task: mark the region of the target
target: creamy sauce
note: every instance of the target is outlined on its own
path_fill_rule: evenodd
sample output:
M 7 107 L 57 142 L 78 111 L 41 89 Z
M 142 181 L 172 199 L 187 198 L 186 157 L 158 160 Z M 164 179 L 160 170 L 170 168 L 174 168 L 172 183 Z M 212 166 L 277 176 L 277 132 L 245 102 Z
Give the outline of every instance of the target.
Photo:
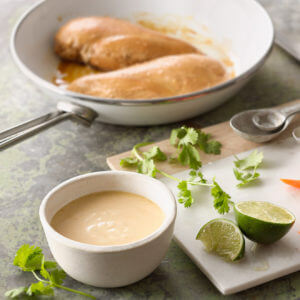
M 107 246 L 112 245 L 121 245 L 137 241 L 149 235 L 159 228 L 163 222 L 165 217 L 164 213 L 158 205 L 146 198 L 135 194 L 118 191 L 106 191 L 83 196 L 71 202 L 58 211 L 52 219 L 51 226 L 58 232 L 64 236 L 71 239 L 82 243 Z

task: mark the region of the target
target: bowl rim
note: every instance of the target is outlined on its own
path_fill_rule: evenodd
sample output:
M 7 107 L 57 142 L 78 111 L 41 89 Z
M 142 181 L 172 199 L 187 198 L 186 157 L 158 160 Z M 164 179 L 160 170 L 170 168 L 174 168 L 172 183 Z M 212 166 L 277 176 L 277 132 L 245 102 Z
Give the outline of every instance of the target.
M 269 44 L 266 49 L 265 53 L 248 69 L 237 76 L 215 86 L 198 91 L 176 96 L 153 99 L 138 99 L 133 100 L 127 99 L 116 99 L 102 98 L 83 94 L 61 89 L 48 81 L 43 79 L 30 70 L 30 68 L 25 65 L 20 58 L 17 52 L 16 45 L 16 37 L 21 26 L 25 19 L 29 17 L 32 12 L 40 6 L 44 4 L 47 0 L 42 0 L 33 5 L 21 15 L 20 19 L 18 20 L 13 29 L 10 40 L 10 49 L 13 59 L 18 67 L 24 74 L 27 77 L 40 87 L 60 96 L 68 97 L 74 100 L 79 100 L 84 102 L 88 102 L 122 106 L 142 106 L 152 104 L 162 104 L 194 100 L 196 100 L 200 97 L 216 92 L 236 84 L 249 78 L 262 66 L 269 55 L 270 54 L 274 44 L 275 35 L 273 22 L 268 13 L 260 3 L 254 0 L 243 0 L 246 1 L 253 2 L 263 13 L 270 24 L 271 30 L 271 36 Z
M 165 184 L 158 180 L 143 174 L 127 171 L 97 171 L 73 177 L 62 182 L 49 191 L 42 201 L 39 210 L 39 215 L 46 237 L 49 235 L 53 239 L 61 243 L 66 247 L 83 251 L 97 253 L 109 253 L 129 250 L 146 245 L 160 236 L 172 225 L 176 218 L 177 206 L 175 198 L 173 194 Z M 56 192 L 69 185 L 80 181 L 87 178 L 107 176 L 113 174 L 127 176 L 140 177 L 147 181 L 157 185 L 169 195 L 170 206 L 170 210 L 161 226 L 151 234 L 137 241 L 121 245 L 103 246 L 84 243 L 76 241 L 66 237 L 59 233 L 51 226 L 46 217 L 46 206 L 49 200 Z

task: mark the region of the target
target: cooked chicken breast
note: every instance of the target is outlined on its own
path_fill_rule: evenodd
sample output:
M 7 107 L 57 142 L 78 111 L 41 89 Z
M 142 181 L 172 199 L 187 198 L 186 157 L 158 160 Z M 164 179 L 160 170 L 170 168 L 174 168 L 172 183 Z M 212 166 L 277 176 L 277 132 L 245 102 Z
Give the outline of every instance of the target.
M 197 49 L 188 43 L 178 39 L 172 38 L 141 26 L 124 21 L 108 17 L 86 17 L 72 20 L 60 28 L 55 37 L 55 52 L 63 59 L 89 64 L 105 71 L 115 70 L 164 56 L 171 55 L 189 53 L 201 53 Z
M 215 85 L 226 80 L 228 76 L 222 64 L 211 58 L 196 54 L 183 54 L 181 55 L 167 56 L 120 70 L 104 73 L 90 75 L 82 77 L 76 80 L 69 85 L 68 89 L 75 92 L 96 96 L 103 98 L 122 99 L 150 99 L 174 96 L 201 90 Z

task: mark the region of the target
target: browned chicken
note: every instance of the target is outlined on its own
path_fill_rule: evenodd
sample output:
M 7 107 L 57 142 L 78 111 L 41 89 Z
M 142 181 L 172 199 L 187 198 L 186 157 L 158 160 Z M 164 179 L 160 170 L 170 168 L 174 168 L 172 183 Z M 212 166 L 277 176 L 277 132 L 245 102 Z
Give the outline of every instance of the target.
M 63 59 L 89 64 L 105 71 L 115 70 L 164 56 L 171 55 L 189 53 L 199 53 L 201 52 L 188 43 L 178 39 L 172 38 L 141 26 L 125 21 L 108 17 L 86 17 L 72 20 L 60 28 L 55 37 L 55 52 Z
M 122 99 L 151 99 L 185 94 L 207 88 L 215 85 L 226 80 L 228 76 L 223 66 L 217 61 L 209 57 L 196 54 L 184 54 L 164 57 L 116 71 L 104 73 L 88 75 L 80 78 L 74 81 L 69 85 L 68 89 L 75 92 L 96 96 L 103 98 Z

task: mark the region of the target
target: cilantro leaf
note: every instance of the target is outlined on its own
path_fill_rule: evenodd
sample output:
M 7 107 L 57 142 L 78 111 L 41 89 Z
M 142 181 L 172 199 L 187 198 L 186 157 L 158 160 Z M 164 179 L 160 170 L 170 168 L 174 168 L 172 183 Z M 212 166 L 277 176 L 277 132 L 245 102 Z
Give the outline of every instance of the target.
M 66 276 L 66 274 L 62 269 L 58 269 L 56 266 L 56 263 L 52 264 L 49 264 L 49 262 L 45 263 L 43 258 L 43 260 L 42 261 L 40 273 L 44 278 L 49 280 L 52 284 L 58 284 L 58 285 L 62 284 Z M 47 270 L 45 266 L 47 266 L 49 270 Z
M 243 159 L 238 159 L 238 157 L 235 158 L 238 160 L 234 161 L 235 166 L 239 169 L 241 170 L 245 170 L 253 168 L 258 168 L 262 162 L 263 160 L 263 153 L 256 150 L 254 150 L 254 151 L 250 153 L 250 155 Z
M 50 280 L 50 273 L 46 270 L 45 265 L 44 257 L 43 256 L 41 266 L 40 273 L 44 278 Z
M 199 129 L 189 128 L 183 126 L 180 128 L 172 130 L 170 138 L 170 143 L 178 148 L 179 152 L 178 159 L 179 162 L 184 165 L 189 165 L 193 169 L 198 169 L 201 165 L 200 156 L 196 146 L 206 153 L 211 154 L 220 154 L 221 150 L 221 143 L 217 141 L 213 140 L 209 140 L 211 137 L 211 135 L 205 133 Z M 171 160 L 174 162 L 174 159 Z
M 15 256 L 13 264 L 17 266 L 20 268 L 24 271 L 31 271 L 40 270 L 41 266 L 42 258 L 43 258 L 42 249 L 39 247 L 31 246 L 27 244 L 24 244 L 24 245 L 20 247 Z
M 142 143 L 134 146 L 132 153 L 137 157 L 129 157 L 121 159 L 120 164 L 123 167 L 135 167 L 139 173 L 148 175 L 152 177 L 156 177 L 157 170 L 154 161 L 165 161 L 168 157 L 162 152 L 158 146 L 154 146 L 148 151 L 144 152 L 143 151 L 142 156 L 138 153 L 139 146 L 140 147 L 150 144 L 148 143 Z
M 50 281 L 55 284 L 61 285 L 66 276 L 66 273 L 61 269 L 56 269 L 50 272 Z
M 170 139 L 170 141 L 169 139 L 171 145 L 176 146 L 177 144 L 177 139 L 178 133 L 180 129 L 173 129 L 171 132 Z
M 195 147 L 191 145 L 183 145 L 182 149 L 178 157 L 178 159 L 182 165 L 189 165 L 191 169 L 197 170 L 198 169 L 202 166 L 199 153 Z
M 180 128 L 174 129 L 171 131 L 170 140 L 171 145 L 175 146 L 178 145 L 178 140 L 182 139 L 186 134 L 186 128 L 187 127 L 183 126 Z
M 185 128 L 186 132 L 184 136 L 179 139 L 178 145 L 180 146 L 185 145 L 190 145 L 188 144 L 194 145 L 196 144 L 198 139 L 198 135 L 197 131 L 193 128 Z
M 213 154 L 217 155 L 221 153 L 221 149 L 222 145 L 220 142 L 213 140 L 209 141 L 208 141 L 205 146 L 204 151 L 205 153 L 209 154 Z
M 204 147 L 203 147 L 208 141 L 211 137 L 211 135 L 204 132 L 200 129 L 197 129 L 198 137 L 197 143 L 200 148 L 200 149 L 204 151 Z
M 152 159 L 158 161 L 163 161 L 167 160 L 167 158 L 166 154 L 162 152 L 158 146 L 153 146 L 149 151 L 145 152 L 143 152 L 143 156 L 147 159 Z
M 28 289 L 27 287 L 21 287 L 14 289 L 10 290 L 5 293 L 5 297 L 12 298 L 18 298 L 25 295 Z
M 138 163 L 139 162 L 137 158 L 127 157 L 120 160 L 120 166 L 125 167 L 137 167 Z
M 252 176 L 247 179 L 242 181 L 241 183 L 237 184 L 237 187 L 240 187 L 238 188 L 242 187 L 247 184 L 253 181 L 259 177 L 260 175 L 259 173 L 255 172 L 255 173 L 251 175 Z
M 214 179 L 213 181 L 213 187 L 211 190 L 211 194 L 214 198 L 214 207 L 218 212 L 219 214 L 223 214 L 228 213 L 230 209 L 229 204 L 230 203 L 232 203 L 230 199 L 231 198 L 219 185 Z
M 238 159 L 240 158 L 236 157 L 236 161 L 234 161 L 235 166 L 237 167 L 233 169 L 233 171 L 235 176 L 238 181 L 242 181 L 236 186 L 238 187 L 242 187 L 247 184 L 257 179 L 260 175 L 256 170 L 261 164 L 263 160 L 263 153 L 261 152 L 257 152 L 257 150 L 252 151 L 250 155 L 243 159 Z
M 44 268 L 47 269 L 52 269 L 57 267 L 57 263 L 53 261 L 44 261 Z
M 191 184 L 194 184 L 199 183 L 206 184 L 207 182 L 207 180 L 205 179 L 203 174 L 199 171 L 198 172 L 195 170 L 191 170 L 189 174 L 190 178 L 189 176 L 188 182 Z
M 51 286 L 40 281 L 39 282 L 31 284 L 27 290 L 26 294 L 30 296 L 39 295 L 54 295 L 54 291 L 52 287 Z
M 28 271 L 32 272 L 34 276 L 39 282 L 33 283 L 28 287 L 20 287 L 6 292 L 4 296 L 11 298 L 19 298 L 26 299 L 31 297 L 43 295 L 48 296 L 54 296 L 54 287 L 62 289 L 94 299 L 96 299 L 95 297 L 89 294 L 69 288 L 62 286 L 63 281 L 67 274 L 62 270 L 57 268 L 57 263 L 50 261 L 44 261 L 44 256 L 40 247 L 31 246 L 27 244 L 23 244 L 18 250 L 15 256 L 14 261 L 14 265 L 18 266 L 24 271 Z M 40 275 L 45 279 L 41 279 L 39 275 L 38 277 L 36 271 L 40 270 Z
M 198 135 L 197 131 L 193 128 L 188 128 L 185 126 L 180 127 L 182 128 L 174 129 L 172 130 L 170 138 L 170 143 L 175 146 L 178 145 L 178 146 L 187 145 L 189 144 L 194 145 L 196 144 L 198 139 Z
M 188 180 L 189 181 L 194 181 L 196 179 L 197 175 L 197 171 L 196 170 L 192 170 L 189 172 L 189 176 L 190 176 Z
M 243 174 L 243 172 L 241 172 L 236 168 L 233 169 L 234 173 L 234 174 L 237 180 L 242 181 L 244 181 Z
M 220 142 L 213 140 L 209 140 L 211 139 L 211 135 L 205 133 L 199 129 L 197 130 L 198 136 L 197 144 L 201 150 L 208 154 L 214 154 L 216 155 L 221 153 L 221 148 L 222 144 Z
M 137 171 L 142 174 L 146 174 L 147 175 L 155 178 L 157 170 L 154 162 L 153 159 L 146 159 L 144 160 L 139 162 Z
M 190 190 L 188 189 L 188 185 L 187 181 L 183 181 L 185 180 L 182 181 L 181 180 L 177 186 L 178 190 L 179 188 L 178 198 L 178 202 L 185 205 L 184 206 L 185 208 L 189 207 L 193 204 L 194 200 L 192 196 L 192 194 Z
M 233 169 L 234 173 L 234 174 L 237 180 L 241 181 L 242 182 L 238 184 L 237 187 L 242 187 L 250 182 L 251 182 L 258 178 L 261 175 L 257 172 L 252 172 L 254 173 L 248 172 L 241 172 L 237 169 L 235 168 Z

